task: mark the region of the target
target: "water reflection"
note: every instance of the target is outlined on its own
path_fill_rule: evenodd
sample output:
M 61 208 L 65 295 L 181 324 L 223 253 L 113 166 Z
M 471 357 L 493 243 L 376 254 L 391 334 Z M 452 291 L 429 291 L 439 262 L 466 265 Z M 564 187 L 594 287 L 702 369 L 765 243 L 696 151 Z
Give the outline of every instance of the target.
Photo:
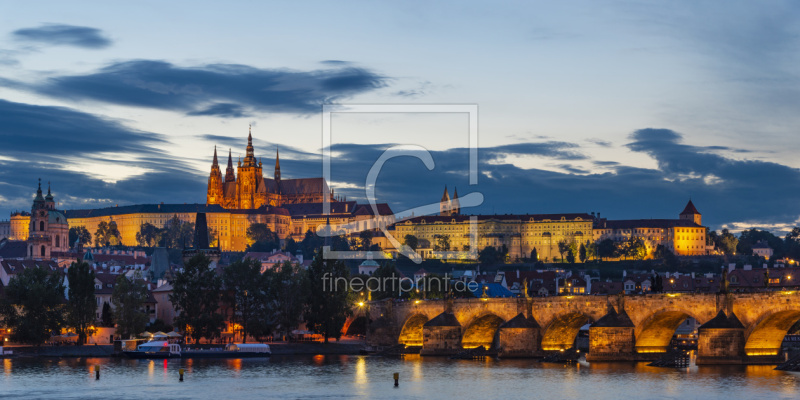
M 532 392 L 539 398 L 611 399 L 651 397 L 688 399 L 702 397 L 709 400 L 729 400 L 733 398 L 787 399 L 800 397 L 800 375 L 773 370 L 771 366 L 695 366 L 685 369 L 654 368 L 642 363 L 584 363 L 569 365 L 541 363 L 533 360 L 495 360 L 473 361 L 411 356 L 395 359 L 359 356 L 274 357 L 270 359 L 200 360 L 56 359 L 52 360 L 16 358 L 3 360 L 5 378 L 0 386 L 0 397 L 17 398 L 101 399 L 116 398 L 156 400 L 160 399 L 227 398 L 244 399 L 324 397 L 328 398 L 355 397 L 388 399 L 511 398 L 529 397 Z M 94 381 L 93 365 L 101 365 L 101 380 Z M 395 371 L 400 374 L 400 387 L 394 390 L 392 375 Z M 178 382 L 178 368 L 187 370 L 185 382 Z M 155 374 L 156 362 L 163 373 Z

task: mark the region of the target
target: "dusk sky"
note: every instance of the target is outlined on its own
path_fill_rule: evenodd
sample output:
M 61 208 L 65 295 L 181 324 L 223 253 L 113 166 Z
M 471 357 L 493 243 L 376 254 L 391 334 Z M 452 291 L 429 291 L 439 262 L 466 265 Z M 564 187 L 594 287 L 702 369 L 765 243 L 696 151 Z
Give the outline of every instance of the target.
M 85 208 L 144 203 L 203 203 L 215 144 L 224 163 L 229 147 L 235 158 L 243 154 L 250 124 L 255 147 L 269 177 L 279 146 L 283 178 L 321 177 L 322 104 L 477 104 L 479 108 L 479 180 L 477 186 L 468 185 L 467 114 L 346 114 L 333 116 L 333 186 L 337 192 L 363 202 L 366 172 L 384 149 L 394 144 L 416 144 L 430 149 L 437 167 L 431 172 L 413 158 L 391 160 L 379 177 L 377 201 L 389 203 L 395 212 L 438 201 L 445 185 L 464 194 L 477 191 L 484 193 L 484 203 L 463 213 L 524 213 L 595 212 L 612 219 L 676 218 L 690 197 L 711 229 L 761 227 L 780 232 L 800 223 L 800 139 L 800 5 L 789 1 L 581 2 L 338 2 L 84 2 L 2 2 L 0 11 L 0 221 L 16 210 L 29 210 L 38 178 L 50 182 L 60 208 Z

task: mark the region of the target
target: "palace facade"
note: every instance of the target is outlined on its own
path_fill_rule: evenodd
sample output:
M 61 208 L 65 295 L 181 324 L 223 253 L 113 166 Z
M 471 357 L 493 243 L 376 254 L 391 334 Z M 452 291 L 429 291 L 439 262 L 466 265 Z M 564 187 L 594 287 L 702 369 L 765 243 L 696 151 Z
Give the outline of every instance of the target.
M 415 217 L 398 222 L 390 228 L 390 233 L 402 244 L 407 234 L 418 238 L 418 252 L 424 258 L 439 258 L 434 251 L 438 237 L 446 236 L 452 251 L 465 251 L 477 244 L 477 252 L 488 246 L 500 249 L 504 246 L 508 249 L 510 260 L 528 258 L 534 248 L 540 261 L 548 262 L 563 256 L 559 251 L 559 242 L 582 244 L 588 242 L 598 243 L 606 239 L 621 242 L 627 241 L 631 236 L 641 238 L 645 244 L 648 256 L 652 256 L 658 245 L 662 245 L 677 255 L 684 256 L 708 255 L 710 250 L 706 245 L 707 228 L 702 225 L 701 215 L 690 200 L 677 219 L 621 220 L 600 219 L 599 215 L 582 213 L 544 214 L 462 215 L 457 200 L 457 191 L 451 199 L 446 189 L 440 201 L 440 215 Z M 475 240 L 471 235 L 471 223 L 477 235 Z

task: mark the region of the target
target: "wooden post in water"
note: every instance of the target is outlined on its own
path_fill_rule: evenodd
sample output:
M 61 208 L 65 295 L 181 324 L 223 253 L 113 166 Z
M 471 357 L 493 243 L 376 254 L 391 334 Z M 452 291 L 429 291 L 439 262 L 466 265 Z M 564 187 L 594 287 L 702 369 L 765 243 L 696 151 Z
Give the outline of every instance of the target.
M 95 372 L 96 380 L 99 380 L 100 378 L 100 369 L 99 365 L 95 365 L 94 368 Z
M 399 373 L 395 373 L 393 374 L 394 380 L 394 386 L 397 387 L 399 386 Z
M 184 369 L 182 368 L 180 369 L 179 370 L 179 380 L 181 383 L 184 379 Z

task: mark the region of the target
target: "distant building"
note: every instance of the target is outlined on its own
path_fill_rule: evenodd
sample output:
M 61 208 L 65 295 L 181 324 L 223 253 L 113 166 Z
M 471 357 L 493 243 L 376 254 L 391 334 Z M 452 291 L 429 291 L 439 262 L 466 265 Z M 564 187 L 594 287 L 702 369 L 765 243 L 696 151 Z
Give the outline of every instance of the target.
M 752 246 L 753 254 L 763 258 L 767 259 L 771 258 L 773 254 L 773 250 L 767 243 L 763 241 L 759 241 L 759 242 Z
M 701 225 L 701 215 L 690 200 L 677 219 L 611 220 L 596 218 L 593 233 L 594 241 L 598 243 L 607 239 L 619 243 L 627 241 L 632 237 L 640 238 L 644 242 L 648 255 L 652 255 L 660 244 L 674 254 L 684 256 L 695 256 L 708 254 L 708 248 L 706 244 L 707 228 Z

